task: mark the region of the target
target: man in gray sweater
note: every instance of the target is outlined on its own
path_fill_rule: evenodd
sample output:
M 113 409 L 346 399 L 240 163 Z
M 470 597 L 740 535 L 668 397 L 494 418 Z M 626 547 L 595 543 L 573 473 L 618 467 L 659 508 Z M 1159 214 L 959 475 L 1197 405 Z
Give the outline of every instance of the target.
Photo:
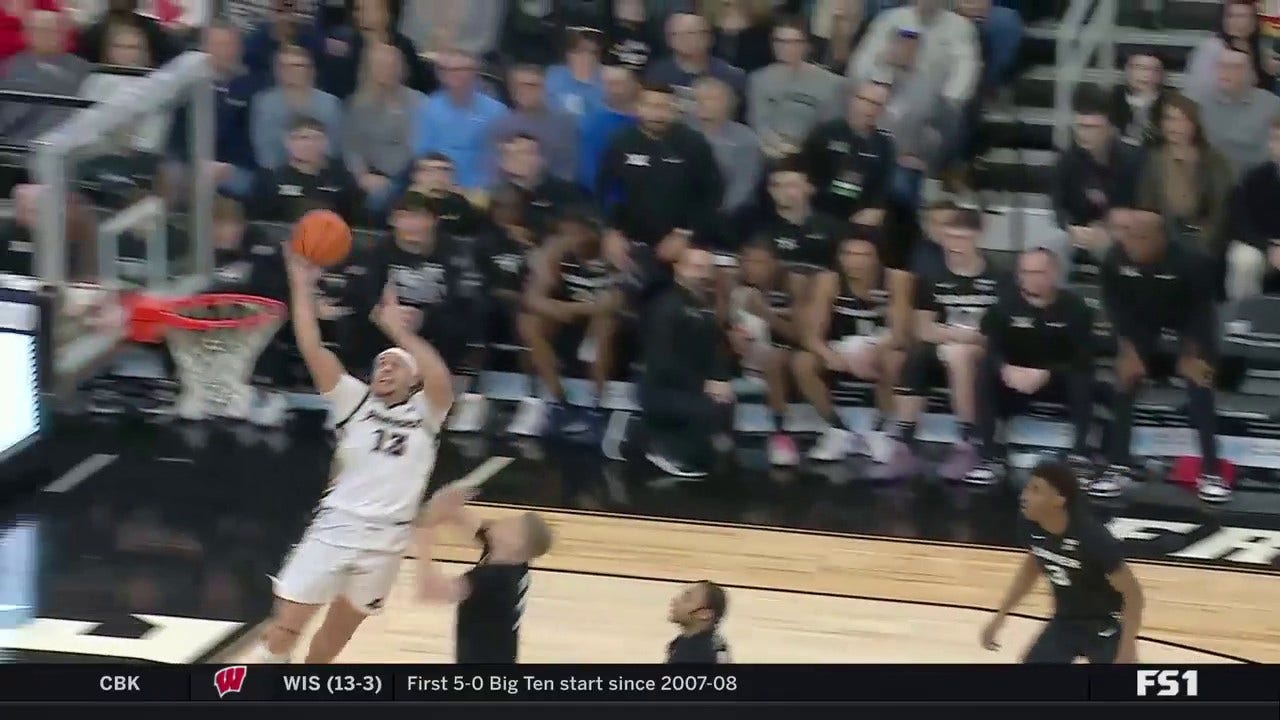
M 772 34 L 773 52 L 777 62 L 751 74 L 748 79 L 748 123 L 760 138 L 763 152 L 772 159 L 794 154 L 817 123 L 841 115 L 844 92 L 842 78 L 824 68 L 807 62 L 809 39 L 802 21 L 786 20 L 776 24 Z
M 497 147 L 518 134 L 529 134 L 537 139 L 546 160 L 548 170 L 559 179 L 574 180 L 577 170 L 578 130 L 576 118 L 566 112 L 550 105 L 547 100 L 544 69 L 537 65 L 521 64 L 510 70 L 508 85 L 514 106 L 512 112 L 494 121 L 491 127 L 491 142 Z
M 7 90 L 73 96 L 78 94 L 91 69 L 89 62 L 64 51 L 65 30 L 58 12 L 32 11 L 27 23 L 29 50 L 13 57 L 7 64 L 0 88 Z M 0 105 L 0 137 L 7 142 L 19 144 L 29 143 L 64 122 L 76 109 L 33 103 L 7 102 Z
M 1248 55 L 1235 49 L 1225 49 L 1218 59 L 1218 80 L 1215 88 L 1201 92 L 1191 98 L 1200 104 L 1203 128 L 1210 143 L 1229 160 L 1237 180 L 1265 157 L 1271 124 L 1280 112 L 1280 98 L 1268 91 L 1254 86 L 1252 61 Z
M 696 82 L 694 87 L 697 119 L 696 125 L 711 146 L 725 184 L 721 213 L 729 222 L 733 235 L 748 222 L 762 177 L 764 161 L 758 136 L 747 126 L 734 120 L 738 98 L 730 84 L 716 78 L 704 77 Z M 721 238 L 721 242 L 731 242 L 736 238 Z
M 342 137 L 343 106 L 337 98 L 316 88 L 314 84 L 315 70 L 311 55 L 298 46 L 286 46 L 278 52 L 276 62 L 277 86 L 258 93 L 251 103 L 250 131 L 256 162 L 261 169 L 273 169 L 287 163 L 286 137 L 295 120 L 299 117 L 315 118 L 324 124 L 326 137 L 330 140 L 330 155 L 336 158 L 342 156 L 340 141 Z

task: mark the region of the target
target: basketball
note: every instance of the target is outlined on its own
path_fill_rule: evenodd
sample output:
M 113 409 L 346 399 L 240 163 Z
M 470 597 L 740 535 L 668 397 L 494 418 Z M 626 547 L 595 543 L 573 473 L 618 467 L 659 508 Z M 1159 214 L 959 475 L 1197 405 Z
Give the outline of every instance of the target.
M 312 263 L 321 267 L 331 267 L 343 261 L 351 251 L 353 239 L 350 227 L 339 215 L 329 210 L 320 209 L 310 211 L 299 220 L 294 227 L 291 242 L 292 250 Z

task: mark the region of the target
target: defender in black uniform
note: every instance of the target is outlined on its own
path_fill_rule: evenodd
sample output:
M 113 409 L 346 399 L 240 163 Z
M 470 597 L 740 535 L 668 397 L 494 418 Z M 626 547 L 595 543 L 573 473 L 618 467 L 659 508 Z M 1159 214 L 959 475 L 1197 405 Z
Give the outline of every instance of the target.
M 803 297 L 803 278 L 779 261 L 778 247 L 768 237 L 761 237 L 748 244 L 742 254 L 742 284 L 732 291 L 730 299 L 730 322 L 735 331 L 728 336 L 745 370 L 759 374 L 765 383 L 766 401 L 773 414 L 776 429 L 768 442 L 768 457 L 772 466 L 791 466 L 799 464 L 799 455 L 795 443 L 783 430 L 790 388 L 788 371 L 793 353 L 799 341 L 795 315 L 796 298 Z
M 418 531 L 420 595 L 424 600 L 457 603 L 455 661 L 462 664 L 499 663 L 508 664 L 517 662 L 519 629 L 528 593 L 530 578 L 529 563 L 547 552 L 553 543 L 554 532 L 540 515 L 528 512 L 485 523 L 480 522 L 465 506 L 452 503 L 436 503 L 450 512 L 436 517 L 427 516 Z M 435 528 L 444 523 L 451 523 L 471 532 L 482 549 L 481 557 L 473 567 L 461 576 L 446 576 L 432 563 L 431 556 Z M 449 486 L 437 492 L 458 492 L 455 486 Z
M 895 437 L 888 462 L 877 474 L 883 479 L 900 479 L 915 475 L 923 469 L 913 450 L 916 424 L 924 408 L 927 392 L 944 373 L 950 388 L 953 410 L 960 424 L 962 440 L 954 446 L 952 454 L 938 470 L 944 479 L 959 480 L 971 471 L 978 461 L 974 428 L 976 417 L 976 375 L 985 352 L 985 339 L 979 331 L 981 320 L 987 309 L 996 303 L 1007 284 L 1005 278 L 990 268 L 977 245 L 981 230 L 981 212 L 975 209 L 964 208 L 953 211 L 950 223 L 943 233 L 946 272 L 933 278 L 921 278 L 917 283 L 913 306 L 917 342 L 909 351 L 903 368 L 901 384 L 897 391 Z
M 811 460 L 826 462 L 842 460 L 850 454 L 865 452 L 866 442 L 847 428 L 835 411 L 826 375 L 846 374 L 877 385 L 877 403 L 884 418 L 892 413 L 893 388 L 899 377 L 905 354 L 889 331 L 891 324 L 890 294 L 886 286 L 886 273 L 880 262 L 876 245 L 865 232 L 845 238 L 840 244 L 838 270 L 817 276 L 810 295 L 809 316 L 802 321 L 803 350 L 795 355 L 793 369 L 798 387 L 827 423 L 827 428 L 808 456 Z
M 602 241 L 603 229 L 599 221 L 584 209 L 570 209 L 558 220 L 558 237 L 544 248 L 532 270 L 525 300 L 525 312 L 519 320 L 520 335 L 529 348 L 533 366 L 554 397 L 549 413 L 540 400 L 528 398 L 521 409 L 535 418 L 530 426 L 539 430 L 548 420 L 560 432 L 578 434 L 592 429 L 599 419 L 597 411 L 583 412 L 568 407 L 559 369 L 559 357 L 576 355 L 579 360 L 590 366 L 590 374 L 596 390 L 595 399 L 598 404 L 613 371 L 614 341 L 623 297 L 614 284 L 614 269 L 604 256 Z
M 1140 585 L 1125 562 L 1119 544 L 1102 522 L 1092 515 L 1079 499 L 1079 484 L 1069 464 L 1048 460 L 1035 468 L 1021 498 L 1028 551 L 997 612 L 981 631 L 981 645 L 990 650 L 998 649 L 997 636 L 1008 614 L 1032 588 L 1038 575 L 1043 573 L 1051 585 L 1055 606 L 1054 613 L 1024 657 L 1023 663 L 1071 663 L 1080 656 L 1094 663 L 1136 663 L 1136 640 L 1141 626 L 1144 598 Z
M 703 580 L 688 585 L 672 600 L 668 619 L 682 628 L 680 634 L 667 645 L 666 662 L 672 664 L 727 664 L 732 662 L 727 644 L 719 632 L 719 625 L 726 611 L 727 597 L 722 587 L 711 581 Z

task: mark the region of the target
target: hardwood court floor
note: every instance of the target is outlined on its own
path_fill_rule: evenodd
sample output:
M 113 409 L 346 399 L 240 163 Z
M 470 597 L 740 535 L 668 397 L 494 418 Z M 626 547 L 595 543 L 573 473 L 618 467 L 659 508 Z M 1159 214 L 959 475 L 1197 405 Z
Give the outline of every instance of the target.
M 869 539 L 581 513 L 545 512 L 559 534 L 555 549 L 537 565 L 522 630 L 521 662 L 660 662 L 673 629 L 666 621 L 668 602 L 683 582 L 707 577 L 729 587 L 730 608 L 724 629 L 737 662 L 944 662 L 967 663 L 1015 662 L 1041 625 L 1029 616 L 1009 619 L 998 653 L 981 650 L 976 637 L 989 609 L 996 606 L 1021 555 L 1011 551 L 907 541 Z M 1280 617 L 1274 606 L 1280 594 L 1280 575 L 1138 562 L 1134 566 L 1148 593 L 1140 659 L 1149 662 L 1280 662 Z M 338 662 L 451 662 L 453 609 L 420 604 L 413 599 L 414 561 L 406 560 L 386 612 L 365 622 Z M 445 532 L 435 554 L 458 573 L 477 557 L 476 549 Z M 1042 584 L 1020 610 L 1037 618 L 1046 615 L 1049 602 Z M 510 507 L 482 506 L 479 513 L 490 518 L 519 511 Z

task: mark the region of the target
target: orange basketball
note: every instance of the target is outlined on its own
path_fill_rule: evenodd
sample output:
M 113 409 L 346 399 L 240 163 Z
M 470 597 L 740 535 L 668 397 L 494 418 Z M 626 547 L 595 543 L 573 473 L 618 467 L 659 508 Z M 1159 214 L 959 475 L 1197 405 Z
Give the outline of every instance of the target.
M 346 222 L 335 212 L 318 208 L 307 213 L 295 224 L 291 240 L 292 250 L 312 263 L 321 267 L 331 267 L 343 261 L 351 251 L 353 240 L 352 231 Z

